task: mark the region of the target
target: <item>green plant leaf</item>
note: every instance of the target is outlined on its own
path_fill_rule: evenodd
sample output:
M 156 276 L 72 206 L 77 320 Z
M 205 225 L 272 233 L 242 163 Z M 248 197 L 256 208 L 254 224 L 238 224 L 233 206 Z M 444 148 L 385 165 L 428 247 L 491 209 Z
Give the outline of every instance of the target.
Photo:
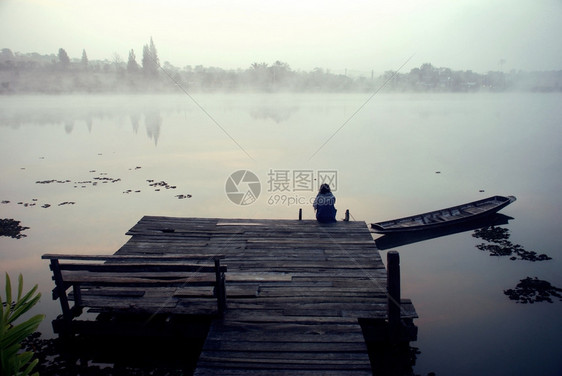
M 30 351 L 28 351 L 18 354 L 18 357 L 17 357 L 19 364 L 25 364 L 31 361 L 32 358 L 34 354 Z
M 4 336 L 3 341 L 5 340 L 7 345 L 10 345 L 16 343 L 20 343 L 24 339 L 33 333 L 37 328 L 44 317 L 44 315 L 37 315 L 21 323 L 12 327 L 10 331 Z
M 40 300 L 41 294 L 38 294 L 38 295 L 28 302 L 23 303 L 25 304 L 16 305 L 16 306 L 13 311 L 8 323 L 10 323 L 14 321 L 22 315 L 28 311 Z
M 6 284 L 5 288 L 6 292 L 6 301 L 8 309 L 9 309 L 12 301 L 11 294 L 11 282 L 8 274 L 6 272 Z
M 28 375 L 30 375 L 34 367 L 38 364 L 39 360 L 38 359 L 34 359 L 23 372 L 21 375 L 23 376 Z M 34 373 L 34 375 L 38 375 L 38 373 Z M 32 353 L 31 355 L 33 355 Z
M 21 273 L 20 273 L 18 277 L 18 291 L 17 300 L 18 302 L 21 298 L 21 296 L 23 289 L 23 277 Z
M 28 310 L 37 303 L 32 301 L 36 300 L 34 299 L 39 300 L 41 295 L 40 293 L 30 301 L 30 299 L 36 291 L 38 289 L 38 285 L 35 285 L 23 298 L 19 296 L 17 301 L 12 309 L 13 315 L 16 317 L 12 317 L 11 321 L 15 320 L 15 319 Z M 23 280 L 20 280 L 21 284 L 17 289 L 21 289 L 23 285 Z M 19 308 L 23 306 L 28 306 L 22 312 Z
M 23 296 L 23 276 L 20 274 L 18 278 L 17 297 L 16 301 L 12 303 L 12 288 L 10 278 L 6 272 L 6 307 L 3 306 L 4 302 L 0 296 L 0 375 L 29 375 L 38 362 L 38 360 L 32 360 L 34 354 L 30 351 L 25 352 L 21 352 L 21 341 L 27 337 L 35 331 L 45 316 L 40 314 L 34 316 L 15 325 L 15 321 L 28 311 L 39 301 L 41 294 L 37 292 L 38 286 L 36 285 Z

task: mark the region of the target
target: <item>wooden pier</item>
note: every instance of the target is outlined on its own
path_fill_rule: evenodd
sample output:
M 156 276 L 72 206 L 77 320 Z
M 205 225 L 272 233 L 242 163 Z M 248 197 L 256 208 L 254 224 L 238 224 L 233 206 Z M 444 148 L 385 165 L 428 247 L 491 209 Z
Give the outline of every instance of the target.
M 145 216 L 127 234 L 132 238 L 118 250 L 116 255 L 133 256 L 208 255 L 211 261 L 214 255 L 224 255 L 223 265 L 227 265 L 226 282 L 226 312 L 212 322 L 197 363 L 195 375 L 371 375 L 372 371 L 365 339 L 379 334 L 369 332 L 371 327 L 379 327 L 388 317 L 387 273 L 366 222 L 344 222 L 321 224 L 313 220 L 228 219 L 163 217 Z M 398 311 L 403 321 L 411 323 L 417 316 L 410 300 L 402 300 Z M 186 300 L 170 302 L 177 305 L 179 313 L 190 304 L 186 293 Z

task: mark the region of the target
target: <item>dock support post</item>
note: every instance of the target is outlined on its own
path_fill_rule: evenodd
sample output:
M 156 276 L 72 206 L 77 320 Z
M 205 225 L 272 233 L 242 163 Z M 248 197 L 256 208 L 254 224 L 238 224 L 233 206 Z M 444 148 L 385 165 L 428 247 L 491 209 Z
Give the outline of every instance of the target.
M 388 311 L 388 318 L 389 334 L 391 342 L 397 342 L 400 340 L 401 324 L 401 310 L 400 303 L 401 299 L 400 292 L 400 266 L 399 253 L 396 251 L 389 251 L 387 254 L 387 282 L 388 304 L 387 303 Z
M 67 287 L 64 282 L 62 276 L 60 265 L 58 259 L 51 259 L 50 268 L 53 272 L 53 278 L 55 282 L 55 288 L 53 291 L 53 299 L 59 298 L 64 320 L 67 324 L 72 321 L 73 315 L 71 310 L 66 292 Z
M 218 310 L 220 316 L 222 316 L 226 310 L 226 295 L 225 282 L 225 278 L 224 274 L 220 270 L 220 260 L 219 256 L 214 258 L 216 281 L 216 290 Z
M 302 220 L 302 208 L 299 208 L 299 221 Z

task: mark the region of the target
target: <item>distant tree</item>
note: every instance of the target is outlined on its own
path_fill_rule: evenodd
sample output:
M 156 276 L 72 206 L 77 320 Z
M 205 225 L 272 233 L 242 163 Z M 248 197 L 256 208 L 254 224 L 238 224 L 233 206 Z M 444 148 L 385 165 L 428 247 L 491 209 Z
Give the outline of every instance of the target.
M 250 76 L 251 84 L 255 87 L 261 89 L 266 89 L 270 87 L 272 83 L 272 71 L 269 70 L 268 64 L 264 62 L 260 63 L 254 62 L 250 68 Z
M 264 62 L 260 63 L 255 62 L 251 65 L 251 69 L 255 70 L 253 71 L 258 71 L 265 70 L 268 68 L 268 64 Z
M 14 59 L 14 56 L 11 50 L 7 48 L 3 48 L 0 53 L 0 59 L 3 61 L 11 60 Z
M 114 65 L 119 66 L 124 63 L 120 55 L 116 52 L 115 52 L 112 57 L 112 58 Z
M 84 70 L 87 70 L 88 68 L 88 64 L 89 62 L 85 49 L 83 49 L 81 60 L 81 63 Z
M 289 64 L 277 60 L 269 69 L 272 71 L 273 81 L 274 84 L 285 81 L 290 73 L 291 73 L 291 69 L 289 65 Z
M 156 48 L 154 43 L 152 37 L 150 38 L 149 51 L 156 65 L 159 65 L 159 60 Z
M 153 41 L 152 37 L 151 37 L 149 45 L 145 45 L 143 48 L 143 57 L 142 61 L 144 74 L 149 77 L 154 77 L 158 75 L 159 61 L 157 51 Z
M 139 68 L 139 66 L 136 60 L 136 57 L 133 49 L 131 49 L 129 53 L 129 55 L 127 65 L 127 72 L 133 74 L 138 72 Z
M 427 88 L 433 88 L 437 86 L 439 73 L 438 72 L 430 63 L 426 63 L 421 65 L 420 70 L 421 80 L 423 85 Z
M 65 70 L 70 64 L 70 60 L 67 53 L 63 48 L 59 48 L 58 54 L 58 58 L 61 65 Z

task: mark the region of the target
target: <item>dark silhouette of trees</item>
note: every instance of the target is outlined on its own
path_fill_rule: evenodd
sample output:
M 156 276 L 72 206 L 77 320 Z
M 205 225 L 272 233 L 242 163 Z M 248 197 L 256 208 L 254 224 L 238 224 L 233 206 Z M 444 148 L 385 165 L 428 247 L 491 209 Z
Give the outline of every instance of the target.
M 63 69 L 67 69 L 69 67 L 70 63 L 70 61 L 69 57 L 67 53 L 63 48 L 59 48 L 58 55 L 59 62 L 61 66 Z
M 57 54 L 41 55 L 37 53 L 22 54 L 6 48 L 0 49 L 0 93 L 22 93 L 33 92 L 46 93 L 77 92 L 163 92 L 177 91 L 179 87 L 191 91 L 246 91 L 251 90 L 263 92 L 372 92 L 381 89 L 385 91 L 448 92 L 504 91 L 508 90 L 545 91 L 562 92 L 562 71 L 538 72 L 509 72 L 493 71 L 483 74 L 470 71 L 456 71 L 446 67 L 437 67 L 429 63 L 413 68 L 409 72 L 399 73 L 388 71 L 377 77 L 370 71 L 364 73 L 340 74 L 318 67 L 310 71 L 295 71 L 286 63 L 278 60 L 270 64 L 263 62 L 254 62 L 245 69 L 227 70 L 218 67 L 190 66 L 179 68 L 166 61 L 161 67 L 155 45 L 152 38 L 149 43 L 143 46 L 142 68 L 137 62 L 134 50 L 129 50 L 127 63 L 115 52 L 111 60 L 89 60 L 84 48 L 81 59 L 71 59 L 62 47 Z M 167 74 L 159 74 L 161 69 Z
M 88 69 L 88 64 L 89 62 L 85 49 L 83 49 L 82 54 L 81 60 L 81 64 L 83 69 L 86 70 Z
M 5 61 L 11 61 L 14 59 L 14 55 L 12 51 L 8 48 L 3 48 L 0 53 L 0 60 Z
M 136 60 L 136 57 L 133 49 L 132 48 L 129 52 L 128 60 L 127 65 L 127 72 L 131 74 L 136 74 L 139 70 L 139 66 Z
M 142 65 L 143 72 L 147 77 L 154 78 L 158 76 L 159 65 L 159 61 L 157 51 L 151 36 L 149 45 L 144 45 L 143 50 L 143 54 Z

